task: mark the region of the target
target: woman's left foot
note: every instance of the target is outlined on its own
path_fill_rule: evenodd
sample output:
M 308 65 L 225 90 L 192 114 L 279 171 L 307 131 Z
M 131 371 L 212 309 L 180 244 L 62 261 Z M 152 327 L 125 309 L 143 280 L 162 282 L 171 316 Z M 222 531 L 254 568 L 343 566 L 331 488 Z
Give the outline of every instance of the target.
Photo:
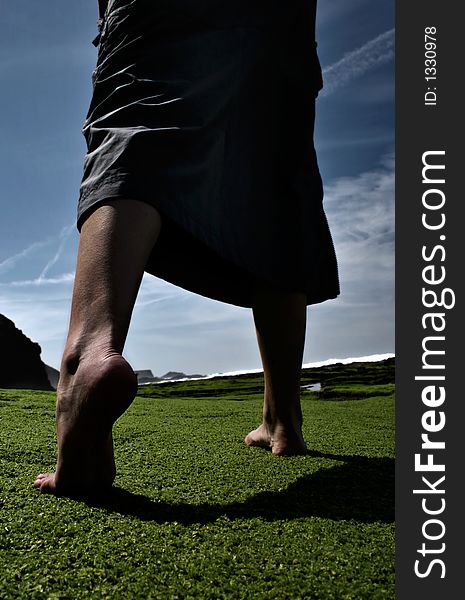
M 287 456 L 302 455 L 308 452 L 300 427 L 284 424 L 279 422 L 273 426 L 264 421 L 259 427 L 252 431 L 244 438 L 245 445 L 262 447 L 271 449 L 272 453 L 278 456 Z

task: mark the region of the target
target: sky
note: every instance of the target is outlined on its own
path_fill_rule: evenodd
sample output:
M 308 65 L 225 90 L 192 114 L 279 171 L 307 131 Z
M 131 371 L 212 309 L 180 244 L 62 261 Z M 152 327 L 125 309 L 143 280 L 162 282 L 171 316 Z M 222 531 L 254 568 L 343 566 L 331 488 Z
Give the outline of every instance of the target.
M 66 337 L 78 239 L 75 217 L 85 146 L 81 131 L 91 96 L 91 74 L 96 62 L 96 49 L 90 42 L 96 36 L 97 0 L 82 0 L 78 2 L 15 0 L 0 0 L 0 232 L 0 312 L 13 320 L 26 335 L 41 345 L 43 361 L 58 369 Z M 309 307 L 304 363 L 394 352 L 394 0 L 319 0 L 317 22 L 317 41 L 325 86 L 317 100 L 315 143 L 325 191 L 324 204 L 338 256 L 341 291 L 339 298 Z M 151 369 L 156 376 L 171 370 L 203 374 L 260 368 L 251 311 L 200 297 L 146 274 L 136 304 L 124 354 L 135 369 Z

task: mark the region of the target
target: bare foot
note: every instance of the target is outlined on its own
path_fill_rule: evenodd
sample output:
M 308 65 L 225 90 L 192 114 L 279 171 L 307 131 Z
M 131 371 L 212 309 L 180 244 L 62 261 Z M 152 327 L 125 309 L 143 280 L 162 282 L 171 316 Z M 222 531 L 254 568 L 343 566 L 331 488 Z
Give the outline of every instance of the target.
M 115 421 L 130 405 L 137 391 L 137 379 L 130 365 L 119 354 L 111 354 L 102 359 L 98 359 L 94 356 L 80 362 L 75 373 L 63 376 L 60 380 L 57 396 L 56 425 L 58 448 L 58 458 L 55 472 L 39 474 L 33 485 L 42 492 L 60 495 L 84 495 L 98 493 L 112 486 L 116 473 L 113 449 L 112 428 Z
M 272 453 L 279 456 L 302 455 L 307 453 L 307 448 L 301 432 L 301 426 L 285 425 L 281 422 L 274 425 L 269 424 L 264 421 L 259 427 L 249 433 L 244 440 L 245 444 L 252 446 L 257 446 L 271 449 Z

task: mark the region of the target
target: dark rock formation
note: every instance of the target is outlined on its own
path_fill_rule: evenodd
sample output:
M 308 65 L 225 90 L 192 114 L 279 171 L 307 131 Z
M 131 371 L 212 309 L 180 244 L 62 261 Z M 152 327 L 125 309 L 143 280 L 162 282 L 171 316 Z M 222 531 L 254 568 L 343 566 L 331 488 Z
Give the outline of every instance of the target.
M 53 390 L 47 375 L 45 366 L 40 357 L 41 351 L 39 344 L 32 341 L 20 330 L 16 326 L 10 319 L 0 313 L 0 388 L 32 389 L 41 390 Z
M 187 375 L 181 372 L 170 371 L 166 373 L 160 377 L 154 376 L 151 370 L 145 369 L 147 370 L 136 370 L 135 372 L 137 376 L 138 381 L 138 385 L 170 381 L 176 381 L 182 379 L 190 379 L 195 378 L 195 379 L 204 377 L 203 375 L 195 374 Z
M 187 375 L 181 372 L 176 372 L 170 371 L 161 376 L 162 381 L 163 380 L 174 380 L 185 379 L 198 378 L 203 377 L 203 375 L 195 374 Z
M 160 381 L 160 378 L 154 376 L 151 370 L 147 369 L 145 370 L 136 370 L 135 373 L 137 377 L 138 384 L 156 383 L 156 382 Z

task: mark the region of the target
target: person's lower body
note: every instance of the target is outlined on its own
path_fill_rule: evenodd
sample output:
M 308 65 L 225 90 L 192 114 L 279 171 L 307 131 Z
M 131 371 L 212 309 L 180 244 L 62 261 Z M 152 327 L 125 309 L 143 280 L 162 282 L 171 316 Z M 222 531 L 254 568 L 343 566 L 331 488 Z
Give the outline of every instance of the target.
M 258 342 L 263 366 L 265 387 L 264 394 L 263 421 L 259 427 L 247 435 L 244 441 L 249 445 L 269 448 L 275 455 L 292 455 L 306 453 L 307 449 L 302 434 L 302 415 L 300 399 L 300 380 L 305 339 L 306 321 L 306 297 L 305 293 L 287 292 L 270 288 L 261 288 L 254 295 L 253 312 Z
M 87 218 L 81 231 L 68 335 L 63 355 L 57 392 L 56 421 L 58 452 L 56 471 L 39 475 L 33 485 L 42 491 L 53 493 L 76 493 L 94 491 L 98 488 L 111 486 L 116 474 L 113 453 L 112 428 L 115 421 L 130 405 L 137 391 L 137 378 L 129 364 L 123 359 L 122 354 L 133 308 L 147 259 L 157 239 L 160 228 L 160 215 L 149 204 L 121 199 L 102 205 Z
M 56 424 L 58 451 L 56 472 L 39 474 L 33 485 L 44 492 L 61 494 L 93 492 L 112 485 L 116 473 L 113 451 L 112 428 L 115 421 L 128 408 L 137 392 L 137 379 L 132 369 L 122 356 L 123 349 L 134 305 L 147 259 L 158 237 L 161 225 L 160 215 L 151 205 L 142 202 L 120 199 L 99 206 L 82 224 L 68 336 L 64 350 L 57 393 Z M 304 294 L 262 289 L 255 294 L 254 316 L 265 375 L 264 419 L 262 425 L 244 439 L 248 445 L 268 446 L 277 455 L 293 454 L 306 452 L 301 430 L 302 418 L 300 407 L 300 374 L 305 334 L 306 303 Z

